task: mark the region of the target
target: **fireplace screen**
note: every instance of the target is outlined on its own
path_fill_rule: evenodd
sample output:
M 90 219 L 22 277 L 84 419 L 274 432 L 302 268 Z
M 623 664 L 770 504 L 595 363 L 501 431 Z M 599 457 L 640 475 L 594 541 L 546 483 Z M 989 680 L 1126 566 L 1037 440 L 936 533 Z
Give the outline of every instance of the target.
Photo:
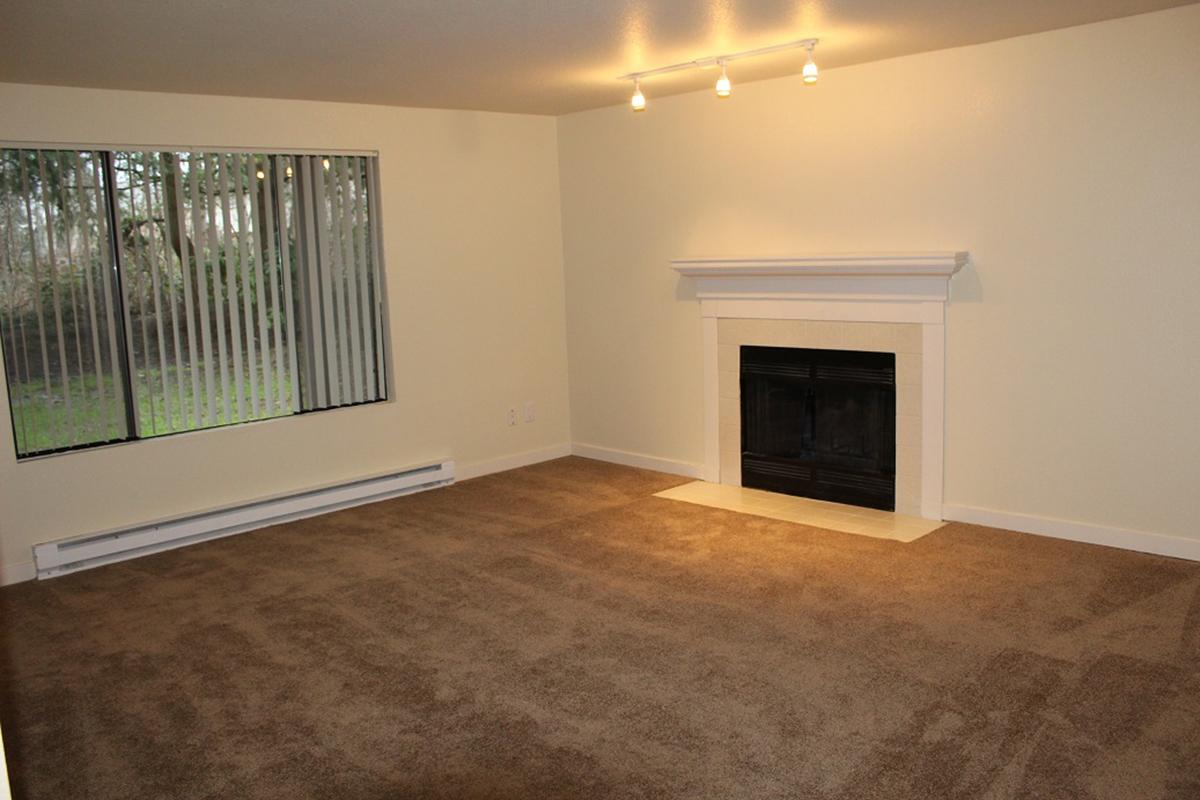
M 743 486 L 885 510 L 895 510 L 895 354 L 887 353 L 751 346 L 741 346 L 740 351 Z

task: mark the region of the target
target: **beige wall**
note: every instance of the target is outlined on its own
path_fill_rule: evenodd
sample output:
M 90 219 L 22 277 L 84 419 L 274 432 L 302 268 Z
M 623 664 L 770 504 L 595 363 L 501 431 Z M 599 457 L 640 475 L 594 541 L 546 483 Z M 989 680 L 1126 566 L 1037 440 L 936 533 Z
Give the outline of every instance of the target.
M 874 250 L 970 249 L 975 264 L 953 280 L 948 322 L 946 502 L 955 504 L 1200 538 L 1200 134 L 1200 6 L 826 72 L 815 88 L 790 78 L 737 86 L 727 102 L 707 92 L 661 99 L 647 82 L 648 111 L 635 116 L 622 106 L 559 119 L 572 420 L 574 441 L 697 464 L 703 461 L 700 317 L 687 280 L 668 270 L 668 259 L 678 256 Z
M 0 84 L 0 140 L 379 150 L 396 401 L 16 463 L 6 404 L 0 429 L 0 567 L 30 561 L 30 544 L 449 457 L 467 464 L 568 442 L 569 432 L 555 121 L 544 117 L 335 104 L 63 89 Z M 529 399 L 537 404 L 538 420 L 508 428 L 506 410 Z

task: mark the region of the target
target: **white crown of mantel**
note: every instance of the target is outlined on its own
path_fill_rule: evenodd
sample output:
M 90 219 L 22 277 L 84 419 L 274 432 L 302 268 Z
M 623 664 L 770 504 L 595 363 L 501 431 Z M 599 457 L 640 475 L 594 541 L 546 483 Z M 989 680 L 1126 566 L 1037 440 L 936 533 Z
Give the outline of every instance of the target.
M 969 257 L 966 251 L 929 251 L 923 252 L 870 253 L 740 257 L 693 257 L 673 259 L 670 266 L 681 275 L 695 279 L 698 299 L 790 298 L 795 299 L 912 301 L 947 301 L 949 278 L 966 264 Z

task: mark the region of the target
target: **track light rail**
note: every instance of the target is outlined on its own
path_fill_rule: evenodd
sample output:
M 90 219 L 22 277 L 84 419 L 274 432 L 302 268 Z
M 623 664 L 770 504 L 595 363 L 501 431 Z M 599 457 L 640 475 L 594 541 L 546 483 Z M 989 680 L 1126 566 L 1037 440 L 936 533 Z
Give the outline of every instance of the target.
M 716 56 L 711 56 L 651 69 L 633 72 L 617 77 L 622 81 L 643 79 L 648 77 L 692 69 L 715 67 L 722 63 L 794 49 L 806 49 L 810 50 L 820 42 L 815 38 L 807 38 L 780 44 Z

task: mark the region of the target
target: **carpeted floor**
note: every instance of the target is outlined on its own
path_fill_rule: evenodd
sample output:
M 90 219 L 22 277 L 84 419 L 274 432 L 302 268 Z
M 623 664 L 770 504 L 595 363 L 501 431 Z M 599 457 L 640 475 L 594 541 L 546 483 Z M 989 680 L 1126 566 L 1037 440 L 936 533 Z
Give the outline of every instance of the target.
M 651 497 L 680 478 L 572 458 L 40 583 L 0 589 L 0 714 L 17 799 L 268 798 L 514 800 L 545 798 L 1111 799 L 1200 798 L 1200 564 L 956 524 L 909 544 L 859 537 Z

